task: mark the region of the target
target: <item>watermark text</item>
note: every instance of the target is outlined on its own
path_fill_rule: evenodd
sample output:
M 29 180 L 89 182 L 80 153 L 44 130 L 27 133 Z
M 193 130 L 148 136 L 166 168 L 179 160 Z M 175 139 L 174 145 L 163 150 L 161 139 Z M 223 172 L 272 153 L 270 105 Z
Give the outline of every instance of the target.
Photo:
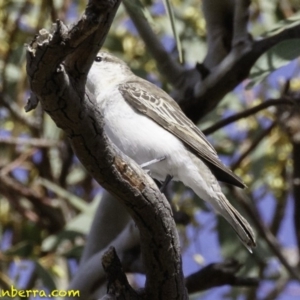
M 0 299 L 5 297 L 12 298 L 18 297 L 21 298 L 28 298 L 32 296 L 35 297 L 45 298 L 70 297 L 80 297 L 80 291 L 78 290 L 54 290 L 50 292 L 45 291 L 45 290 L 32 289 L 24 290 L 15 288 L 17 287 L 11 286 L 10 289 L 0 289 Z

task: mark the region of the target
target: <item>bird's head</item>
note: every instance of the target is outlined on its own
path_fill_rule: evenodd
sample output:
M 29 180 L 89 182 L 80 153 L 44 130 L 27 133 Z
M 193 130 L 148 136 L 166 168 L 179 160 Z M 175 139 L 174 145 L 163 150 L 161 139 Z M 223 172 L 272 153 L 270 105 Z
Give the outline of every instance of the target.
M 88 75 L 87 84 L 89 88 L 92 93 L 98 93 L 98 91 L 102 90 L 121 83 L 125 79 L 132 74 L 127 64 L 120 59 L 106 52 L 99 52 L 95 58 L 94 62 L 92 65 Z

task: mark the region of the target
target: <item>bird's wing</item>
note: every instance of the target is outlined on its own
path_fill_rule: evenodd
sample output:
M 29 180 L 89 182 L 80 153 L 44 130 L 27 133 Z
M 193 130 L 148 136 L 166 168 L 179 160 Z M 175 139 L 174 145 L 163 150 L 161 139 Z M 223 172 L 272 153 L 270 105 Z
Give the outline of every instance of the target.
M 139 78 L 138 80 L 127 81 L 126 83 L 119 85 L 118 89 L 125 99 L 134 109 L 150 118 L 177 137 L 187 146 L 200 158 L 206 162 L 218 180 L 222 181 L 244 188 L 246 184 L 221 162 L 214 148 L 208 141 L 205 136 L 193 122 L 187 118 L 177 103 L 165 92 L 149 82 Z M 155 95 L 148 92 L 149 88 L 151 90 L 155 89 Z

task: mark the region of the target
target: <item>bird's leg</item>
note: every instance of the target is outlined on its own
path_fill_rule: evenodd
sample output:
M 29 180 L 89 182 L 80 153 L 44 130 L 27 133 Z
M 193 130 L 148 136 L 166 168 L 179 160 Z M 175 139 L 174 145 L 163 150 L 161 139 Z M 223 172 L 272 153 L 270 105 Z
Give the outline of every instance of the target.
M 147 162 L 140 165 L 143 170 L 146 167 L 156 163 L 162 161 L 166 159 L 166 156 L 162 156 L 164 157 L 157 158 Z M 165 189 L 171 180 L 172 180 L 173 176 L 169 175 L 167 175 L 165 179 L 160 188 L 160 190 L 162 193 L 166 190 Z M 149 176 L 150 174 L 150 170 L 146 170 Z
M 160 188 L 160 191 L 163 193 L 165 190 L 167 186 L 171 181 L 173 178 L 174 177 L 168 174 L 165 179 Z
M 144 169 L 144 168 L 148 166 L 164 160 L 167 158 L 164 156 L 163 157 L 157 158 L 150 161 L 144 163 L 139 166 Z

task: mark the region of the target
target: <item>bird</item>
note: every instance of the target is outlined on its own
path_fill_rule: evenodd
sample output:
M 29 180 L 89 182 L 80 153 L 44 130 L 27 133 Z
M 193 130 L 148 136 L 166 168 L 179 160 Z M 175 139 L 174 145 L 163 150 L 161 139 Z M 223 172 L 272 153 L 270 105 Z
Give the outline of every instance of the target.
M 180 181 L 186 186 L 192 189 L 201 199 L 210 203 L 216 213 L 224 217 L 233 228 L 244 245 L 251 252 L 256 245 L 254 233 L 249 223 L 230 203 L 222 192 L 218 180 L 244 189 L 245 183 L 220 161 L 216 151 L 199 128 L 187 117 L 173 98 L 157 86 L 135 75 L 124 61 L 107 52 L 100 51 L 95 58 L 87 76 L 87 89 L 95 95 L 97 105 L 101 110 L 104 120 L 104 130 L 110 141 L 124 153 L 136 162 L 141 165 L 151 161 L 157 161 L 148 165 L 147 168 L 153 178 L 162 181 L 169 176 L 176 181 Z

